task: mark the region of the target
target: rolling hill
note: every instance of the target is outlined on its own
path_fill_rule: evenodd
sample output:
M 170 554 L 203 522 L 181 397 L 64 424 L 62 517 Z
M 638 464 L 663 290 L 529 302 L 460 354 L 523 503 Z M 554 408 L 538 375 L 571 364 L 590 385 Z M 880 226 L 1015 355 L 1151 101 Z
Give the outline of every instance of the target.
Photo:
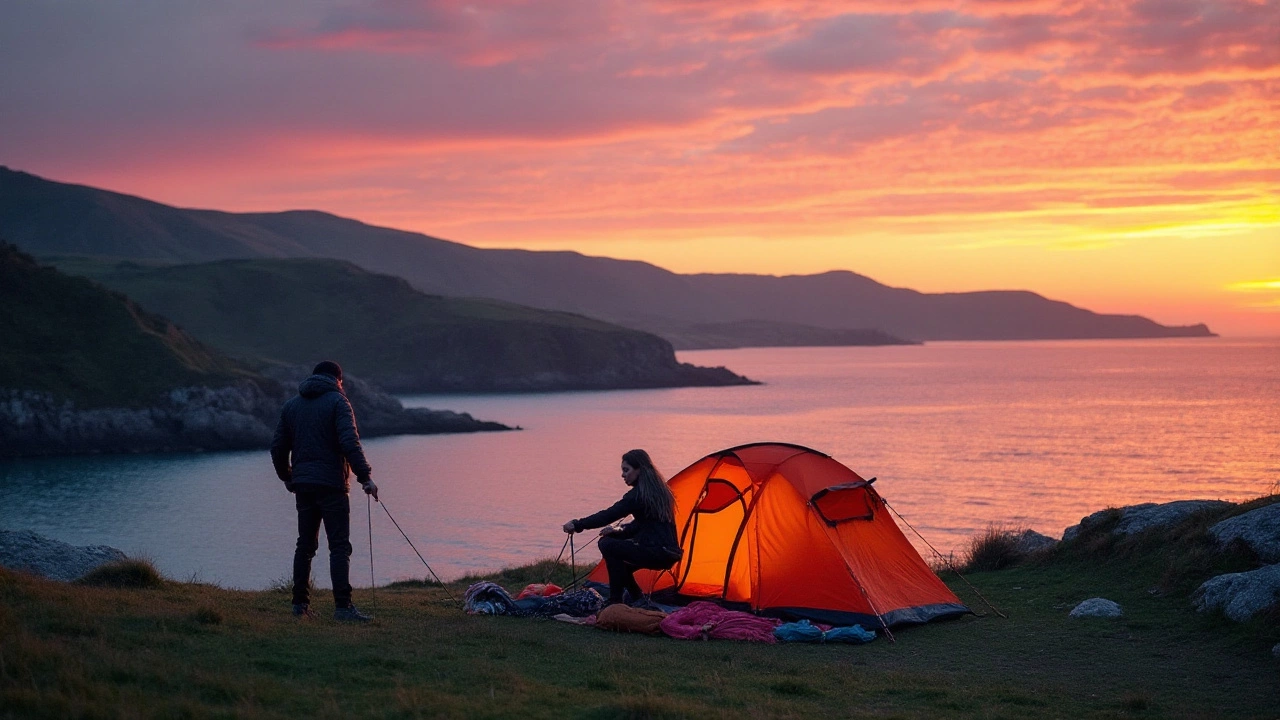
M 235 357 L 293 365 L 314 363 L 317 358 L 339 358 L 345 368 L 391 392 L 528 391 L 634 388 L 745 384 L 751 382 L 722 368 L 703 368 L 677 362 L 670 344 L 657 336 L 569 313 L 539 310 L 498 301 L 425 295 L 398 277 L 374 274 L 341 260 L 299 258 L 287 259 L 230 260 L 184 265 L 148 267 L 130 263 L 98 265 L 81 260 L 72 266 L 138 301 L 143 307 L 173 319 L 203 341 Z
M 840 330 L 876 329 L 895 337 L 916 340 L 984 340 L 1203 336 L 1213 335 L 1205 325 L 1164 326 L 1139 316 L 1099 314 L 1026 291 L 997 291 L 932 294 L 888 286 L 847 271 L 798 276 L 727 274 L 680 275 L 646 263 L 585 256 L 578 253 L 480 249 L 416 233 L 377 227 L 321 212 L 235 213 L 177 208 L 118 193 L 48 180 L 0 167 L 0 232 L 35 256 L 74 255 L 171 263 L 191 263 L 232 258 L 324 257 L 348 260 L 370 271 L 401 276 L 422 292 L 451 296 L 491 298 L 533 307 L 576 313 L 698 344 L 706 336 L 690 328 L 700 325 L 759 321 Z
M 0 386 L 44 392 L 73 401 L 84 407 L 151 404 L 173 388 L 192 385 L 221 386 L 244 380 L 260 380 L 255 373 L 202 344 L 168 320 L 145 311 L 135 303 L 84 278 L 68 276 L 52 268 L 43 267 L 10 245 L 0 243 L 0 337 L 4 337 L 0 358 Z

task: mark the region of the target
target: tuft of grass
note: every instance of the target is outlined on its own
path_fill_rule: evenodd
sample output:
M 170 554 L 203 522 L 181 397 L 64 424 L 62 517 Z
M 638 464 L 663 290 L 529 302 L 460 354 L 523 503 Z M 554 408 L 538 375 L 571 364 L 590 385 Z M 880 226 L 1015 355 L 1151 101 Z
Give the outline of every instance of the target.
M 1011 530 L 994 524 L 988 526 L 985 532 L 972 538 L 960 568 L 960 572 L 969 573 L 1000 570 L 1016 565 L 1026 559 L 1027 555 L 1018 549 L 1019 536 L 1023 533 L 1022 529 Z
M 165 580 L 151 560 L 130 558 L 120 561 L 106 564 L 99 567 L 77 580 L 78 584 L 89 586 L 142 589 L 147 588 L 158 588 L 164 586 Z
M 426 577 L 420 580 L 403 580 L 390 583 L 387 587 L 399 589 L 413 589 L 436 588 L 445 587 L 442 583 L 430 577 Z
M 269 584 L 266 590 L 268 592 L 292 596 L 293 586 L 293 580 L 291 575 L 286 575 L 276 579 Z M 313 574 L 308 580 L 308 586 L 309 594 L 314 596 L 316 592 L 315 578 Z

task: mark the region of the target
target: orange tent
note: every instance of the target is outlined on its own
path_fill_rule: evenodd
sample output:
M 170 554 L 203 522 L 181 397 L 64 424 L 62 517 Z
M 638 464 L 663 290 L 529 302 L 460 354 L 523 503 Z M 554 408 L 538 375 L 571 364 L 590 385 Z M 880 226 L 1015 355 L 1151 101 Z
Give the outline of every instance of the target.
M 825 454 L 798 445 L 756 442 L 710 454 L 672 477 L 668 483 L 676 499 L 676 522 L 684 558 L 669 571 L 638 571 L 635 578 L 645 592 L 673 589 L 682 596 L 747 604 L 752 610 L 839 624 L 860 623 L 874 628 L 926 621 L 970 612 L 925 563 L 894 522 L 872 483 Z M 607 572 L 602 561 L 586 579 L 607 584 Z

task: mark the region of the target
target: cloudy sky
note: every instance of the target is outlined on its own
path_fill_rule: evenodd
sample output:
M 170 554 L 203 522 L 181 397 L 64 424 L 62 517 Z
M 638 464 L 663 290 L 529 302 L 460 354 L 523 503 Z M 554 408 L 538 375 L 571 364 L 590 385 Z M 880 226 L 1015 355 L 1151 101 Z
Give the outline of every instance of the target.
M 969 2 L 700 0 L 368 1 L 271 0 L 5 0 L 0 6 L 0 164 L 58 180 L 85 183 L 185 206 L 240 210 L 313 208 L 480 246 L 562 249 L 649 261 L 677 271 L 806 273 L 848 268 L 890 284 L 929 291 L 1025 288 L 1101 311 L 1142 313 L 1169 324 L 1200 322 L 1232 334 L 1280 334 L 1280 0 L 978 0 Z

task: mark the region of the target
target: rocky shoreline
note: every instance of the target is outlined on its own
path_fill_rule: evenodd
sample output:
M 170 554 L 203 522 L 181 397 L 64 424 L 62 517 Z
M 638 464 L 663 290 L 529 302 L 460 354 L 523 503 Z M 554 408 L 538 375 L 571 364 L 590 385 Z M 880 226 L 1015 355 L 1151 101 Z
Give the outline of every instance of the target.
M 247 380 L 219 387 L 185 387 L 172 390 L 155 403 L 141 407 L 78 408 L 74 403 L 38 391 L 0 389 L 0 457 L 20 457 L 125 453 L 192 452 L 269 448 L 282 403 L 293 395 L 292 385 L 284 382 Z M 515 429 L 499 423 L 477 420 L 467 413 L 403 407 L 398 400 L 352 377 L 346 385 L 363 437 L 509 430 Z

